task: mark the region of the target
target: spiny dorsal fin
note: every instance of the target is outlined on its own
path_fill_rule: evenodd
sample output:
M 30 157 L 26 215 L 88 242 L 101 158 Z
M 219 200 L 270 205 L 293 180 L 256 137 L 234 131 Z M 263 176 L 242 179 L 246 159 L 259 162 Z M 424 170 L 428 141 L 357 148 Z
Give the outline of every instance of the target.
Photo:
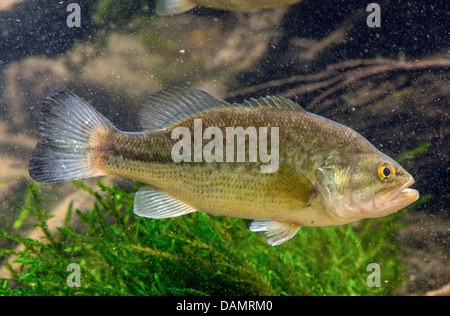
M 181 121 L 205 112 L 215 109 L 232 106 L 228 102 L 218 99 L 202 90 L 190 87 L 176 87 L 163 90 L 149 97 L 143 104 L 139 113 L 140 121 L 142 127 L 151 131 L 163 129 Z
M 308 205 L 312 199 L 318 194 L 314 186 L 309 180 L 306 176 L 297 169 L 287 164 L 281 163 L 275 175 L 274 182 L 273 184 L 276 190 L 282 191 L 303 202 Z
M 273 246 L 279 245 L 295 236 L 296 233 L 300 230 L 302 226 L 298 224 L 292 223 L 285 223 L 272 220 L 253 220 L 250 225 L 249 229 L 254 232 L 264 232 L 266 239 L 267 243 Z
M 209 111 L 227 107 L 268 107 L 304 111 L 299 105 L 292 101 L 281 97 L 265 97 L 257 99 L 250 99 L 241 104 L 236 103 L 232 104 L 217 98 L 199 89 L 188 87 L 176 87 L 163 90 L 149 97 L 143 104 L 139 114 L 141 126 L 150 131 L 160 130 L 192 117 Z
M 136 193 L 134 201 L 134 213 L 139 216 L 158 219 L 173 217 L 184 215 L 195 211 L 191 207 L 163 192 L 151 186 L 143 186 Z

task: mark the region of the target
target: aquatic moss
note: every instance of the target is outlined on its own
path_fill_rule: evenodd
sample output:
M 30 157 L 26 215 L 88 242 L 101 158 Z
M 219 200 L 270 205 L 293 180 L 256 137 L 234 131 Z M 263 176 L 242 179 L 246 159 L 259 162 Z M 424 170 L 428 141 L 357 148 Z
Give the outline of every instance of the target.
M 417 160 L 417 158 L 427 152 L 429 148 L 431 145 L 430 141 L 425 141 L 417 146 L 417 147 L 411 150 L 405 150 L 399 155 L 397 159 L 398 163 L 402 165 L 407 166 L 408 163 L 413 160 Z
M 94 11 L 92 15 L 92 21 L 96 24 L 100 26 L 117 25 L 115 24 L 121 25 L 128 22 L 137 14 L 141 14 L 148 10 L 147 5 L 148 0 L 99 0 L 96 4 Z
M 98 182 L 101 194 L 77 181 L 75 185 L 87 191 L 96 198 L 95 206 L 86 213 L 68 208 L 65 226 L 58 228 L 58 234 L 51 234 L 47 228 L 48 212 L 40 208 L 41 200 L 35 185 L 31 183 L 28 187 L 31 199 L 25 207 L 27 212 L 34 215 L 46 241 L 28 239 L 2 231 L 0 236 L 24 248 L 0 249 L 0 257 L 13 256 L 20 267 L 16 269 L 5 260 L 3 264 L 10 270 L 11 278 L 0 279 L 0 295 L 381 295 L 387 295 L 403 281 L 403 270 L 397 258 L 398 247 L 393 241 L 392 234 L 399 226 L 395 219 L 396 215 L 380 219 L 364 220 L 357 227 L 349 226 L 315 228 L 305 227 L 291 240 L 277 247 L 268 246 L 263 237 L 249 231 L 245 220 L 210 215 L 198 212 L 181 217 L 161 220 L 148 219 L 135 216 L 132 212 L 134 193 Z M 366 271 L 369 263 L 378 263 L 381 269 L 381 287 L 370 287 L 366 284 L 370 271 Z M 80 273 L 80 286 L 69 287 L 66 279 L 72 277 L 70 263 L 77 263 Z M 76 216 L 80 223 L 70 227 L 69 219 Z

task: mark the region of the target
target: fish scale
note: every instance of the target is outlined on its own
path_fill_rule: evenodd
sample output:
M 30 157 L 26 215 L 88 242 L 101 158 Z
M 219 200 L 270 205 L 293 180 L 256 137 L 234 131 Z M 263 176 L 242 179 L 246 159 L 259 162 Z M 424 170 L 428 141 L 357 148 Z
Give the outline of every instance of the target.
M 166 131 L 158 133 L 145 133 L 131 134 L 118 131 L 112 131 L 108 142 L 111 146 L 101 149 L 104 153 L 104 165 L 101 169 L 106 173 L 130 178 L 156 186 L 184 201 L 191 201 L 195 199 L 195 195 L 204 195 L 201 202 L 194 203 L 197 209 L 216 214 L 232 216 L 236 213 L 247 218 L 259 218 L 262 212 L 267 213 L 261 216 L 275 216 L 271 213 L 287 214 L 294 201 L 282 204 L 283 199 L 277 199 L 271 188 L 273 174 L 262 175 L 255 164 L 234 162 L 227 164 L 219 163 L 213 164 L 204 162 L 196 163 L 173 164 L 170 155 L 170 150 L 177 140 L 172 140 L 170 136 L 171 130 L 180 125 L 188 127 L 193 132 L 193 118 L 170 127 Z M 253 126 L 255 127 L 277 125 L 283 130 L 291 129 L 296 116 L 305 114 L 296 111 L 277 109 L 235 109 L 215 110 L 194 118 L 202 118 L 204 127 L 213 126 L 220 127 L 224 135 L 226 127 L 236 125 L 244 127 Z M 297 143 L 282 142 L 280 149 L 280 156 L 288 158 L 293 155 L 302 156 L 305 150 L 309 150 L 310 146 L 297 146 L 308 143 L 304 142 Z M 161 155 L 165 161 L 170 165 L 165 168 L 159 159 L 150 159 L 154 155 Z M 261 112 L 268 112 L 272 113 L 267 118 L 261 119 Z M 198 192 L 197 188 L 209 187 L 207 192 Z M 146 153 L 142 158 L 138 160 L 140 151 Z M 135 144 L 139 149 L 134 151 L 130 144 Z M 282 216 L 277 219 L 293 220 Z M 258 199 L 255 198 L 255 192 L 259 192 Z M 172 187 L 178 187 L 173 193 Z M 248 151 L 248 140 L 245 147 Z M 126 155 L 131 152 L 135 156 Z M 312 165 L 310 161 L 304 165 Z M 208 140 L 202 140 L 205 145 Z M 295 146 L 296 152 L 291 151 Z M 254 201 L 261 200 L 260 204 Z M 296 133 L 292 131 L 287 133 Z

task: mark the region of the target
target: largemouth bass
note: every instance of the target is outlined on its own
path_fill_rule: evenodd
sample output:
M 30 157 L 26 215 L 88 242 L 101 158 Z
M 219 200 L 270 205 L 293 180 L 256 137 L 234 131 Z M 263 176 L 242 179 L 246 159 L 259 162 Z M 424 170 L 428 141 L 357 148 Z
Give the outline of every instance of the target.
M 259 9 L 268 9 L 291 5 L 302 0 L 157 0 L 155 12 L 159 15 L 166 15 L 179 14 L 190 10 L 198 6 L 217 9 L 247 12 Z
M 268 97 L 248 100 L 241 104 L 230 104 L 198 89 L 184 87 L 164 90 L 151 96 L 141 107 L 140 120 L 145 132 L 124 132 L 117 129 L 90 105 L 66 89 L 56 89 L 43 101 L 40 126 L 40 140 L 32 154 L 29 168 L 30 176 L 38 182 L 61 182 L 105 175 L 118 175 L 148 184 L 135 193 L 134 214 L 151 218 L 164 218 L 178 216 L 197 211 L 218 215 L 251 219 L 250 230 L 265 233 L 268 244 L 278 245 L 293 237 L 302 226 L 320 226 L 341 225 L 365 218 L 381 217 L 392 213 L 419 199 L 419 192 L 409 188 L 414 182 L 413 177 L 396 162 L 379 151 L 364 138 L 352 129 L 323 117 L 307 112 L 294 102 L 280 97 Z

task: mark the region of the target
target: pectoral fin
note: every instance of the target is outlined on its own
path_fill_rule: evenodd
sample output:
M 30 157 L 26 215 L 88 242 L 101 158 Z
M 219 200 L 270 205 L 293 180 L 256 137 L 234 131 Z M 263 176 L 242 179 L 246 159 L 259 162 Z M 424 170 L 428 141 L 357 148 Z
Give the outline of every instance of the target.
M 136 193 L 134 201 L 134 213 L 139 216 L 158 219 L 180 216 L 195 211 L 194 209 L 189 206 L 165 193 L 150 186 L 143 186 Z
M 305 175 L 304 175 L 297 169 L 287 164 L 280 164 L 279 168 L 275 174 L 274 183 L 274 189 L 284 192 L 288 194 L 292 197 L 305 203 L 305 204 L 309 204 L 310 202 L 317 194 L 316 190 L 314 186 Z
M 292 238 L 299 231 L 302 226 L 297 224 L 289 223 L 285 223 L 272 220 L 255 220 L 251 222 L 249 229 L 254 232 L 264 232 L 266 237 L 267 243 L 273 246 L 279 245 L 284 242 Z

